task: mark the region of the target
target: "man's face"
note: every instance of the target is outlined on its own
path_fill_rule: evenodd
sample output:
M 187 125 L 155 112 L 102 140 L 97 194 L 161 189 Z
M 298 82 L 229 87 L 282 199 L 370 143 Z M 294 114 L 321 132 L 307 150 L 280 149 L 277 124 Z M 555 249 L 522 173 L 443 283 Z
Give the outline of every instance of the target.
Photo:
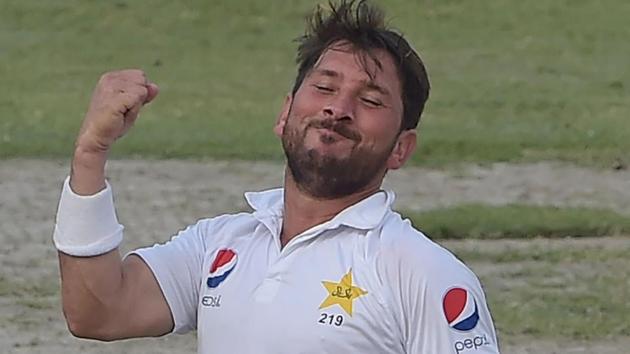
M 298 186 L 313 196 L 321 198 L 335 198 L 352 194 L 374 184 L 379 185 L 387 169 L 400 167 L 391 161 L 392 150 L 398 144 L 403 108 L 401 97 L 401 84 L 392 58 L 385 50 L 377 50 L 373 53 L 380 63 L 380 67 L 365 53 L 355 51 L 348 44 L 338 43 L 328 48 L 306 77 L 293 97 L 289 99 L 276 127 L 276 133 L 281 136 L 290 172 Z

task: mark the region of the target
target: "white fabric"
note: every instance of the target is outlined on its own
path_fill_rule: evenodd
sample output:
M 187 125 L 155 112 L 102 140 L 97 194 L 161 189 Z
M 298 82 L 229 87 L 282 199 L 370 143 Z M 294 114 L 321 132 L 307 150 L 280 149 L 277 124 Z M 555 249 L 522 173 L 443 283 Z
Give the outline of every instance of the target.
M 111 187 L 107 181 L 105 189 L 93 195 L 87 196 L 78 195 L 71 189 L 68 176 L 64 182 L 56 217 L 56 223 L 53 235 L 53 241 L 56 248 L 63 253 L 75 256 L 94 256 L 106 253 L 118 247 L 123 240 L 123 226 L 119 224 L 115 212 Z
M 198 329 L 198 353 L 378 353 L 473 354 L 498 353 L 496 335 L 481 286 L 473 273 L 450 253 L 431 241 L 391 210 L 394 193 L 381 191 L 348 208 L 329 221 L 303 232 L 281 249 L 279 240 L 282 222 L 283 190 L 279 189 L 256 193 L 247 193 L 246 198 L 255 211 L 203 220 L 181 232 L 168 243 L 135 251 L 152 269 L 166 297 L 175 321 L 174 333 Z

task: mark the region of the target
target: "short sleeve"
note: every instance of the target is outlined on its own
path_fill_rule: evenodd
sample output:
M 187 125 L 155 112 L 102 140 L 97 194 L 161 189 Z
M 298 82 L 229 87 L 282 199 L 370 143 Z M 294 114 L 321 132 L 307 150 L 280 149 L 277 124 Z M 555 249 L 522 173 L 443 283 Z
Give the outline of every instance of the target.
M 452 353 L 457 354 L 472 353 L 476 354 L 499 353 L 495 330 L 482 287 L 476 276 L 454 256 L 418 233 L 416 240 L 405 240 L 394 247 L 389 247 L 383 251 L 377 262 L 377 269 L 382 279 L 387 279 L 394 309 L 399 322 L 398 326 L 402 335 L 401 341 L 406 353 L 412 354 Z
M 196 329 L 197 317 L 197 307 L 205 248 L 204 235 L 209 227 L 209 220 L 205 219 L 181 231 L 164 244 L 157 244 L 153 246 L 136 250 L 130 253 L 141 257 L 153 273 L 165 297 L 174 320 L 174 333 L 184 333 Z

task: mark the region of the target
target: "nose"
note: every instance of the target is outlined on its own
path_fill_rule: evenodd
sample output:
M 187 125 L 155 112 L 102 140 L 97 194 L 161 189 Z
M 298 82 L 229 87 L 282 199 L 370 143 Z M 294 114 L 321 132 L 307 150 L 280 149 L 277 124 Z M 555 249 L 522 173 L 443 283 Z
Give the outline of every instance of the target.
M 332 118 L 336 120 L 354 120 L 354 100 L 348 95 L 337 94 L 337 95 L 332 96 L 323 108 L 323 115 L 328 118 Z

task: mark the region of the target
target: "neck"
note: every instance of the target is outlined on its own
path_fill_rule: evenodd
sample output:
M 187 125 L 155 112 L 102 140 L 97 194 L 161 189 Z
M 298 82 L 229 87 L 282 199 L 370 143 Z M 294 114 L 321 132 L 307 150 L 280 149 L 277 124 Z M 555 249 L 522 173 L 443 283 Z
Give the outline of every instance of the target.
M 356 203 L 377 192 L 380 188 L 381 179 L 375 181 L 356 193 L 338 198 L 332 199 L 323 199 L 314 197 L 303 190 L 296 184 L 288 168 L 285 170 L 284 193 L 284 213 L 281 237 L 281 244 L 283 248 L 291 239 L 314 226 L 330 220 L 336 216 L 339 212 Z

